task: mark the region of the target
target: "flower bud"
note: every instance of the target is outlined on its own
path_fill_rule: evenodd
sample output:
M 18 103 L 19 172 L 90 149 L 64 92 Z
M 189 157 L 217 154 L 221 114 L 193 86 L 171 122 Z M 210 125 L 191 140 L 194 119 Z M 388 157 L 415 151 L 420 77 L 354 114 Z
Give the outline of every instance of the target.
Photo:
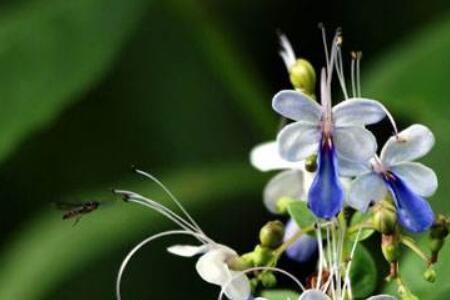
M 261 229 L 259 235 L 260 242 L 261 246 L 266 247 L 273 249 L 276 248 L 282 244 L 285 230 L 283 223 L 277 220 L 276 221 L 272 221 L 267 223 Z
M 430 267 L 431 268 L 429 268 L 425 271 L 424 276 L 425 280 L 429 282 L 434 283 L 436 279 L 436 273 L 434 269 Z
M 430 229 L 430 237 L 433 239 L 444 239 L 448 236 L 449 232 L 449 221 L 447 217 L 443 215 L 439 214 L 441 215 L 438 215 L 434 223 Z
M 277 282 L 277 280 L 275 276 L 272 272 L 264 272 L 259 275 L 259 279 L 262 284 L 265 288 L 272 288 L 276 286 Z
M 395 208 L 388 200 L 383 200 L 374 207 L 373 224 L 377 231 L 385 235 L 390 235 L 395 231 L 397 223 L 397 217 L 396 213 Z
M 309 172 L 315 172 L 317 169 L 317 156 L 318 155 L 314 154 L 306 158 L 305 163 L 305 169 Z
M 437 262 L 439 253 L 443 246 L 444 246 L 445 240 L 449 233 L 449 223 L 448 218 L 442 215 L 438 215 L 434 223 L 430 229 L 430 236 L 429 247 L 431 251 L 431 257 L 430 262 L 433 264 Z
M 399 243 L 398 239 L 396 235 L 382 235 L 382 252 L 386 260 L 390 263 L 397 261 L 399 254 Z
M 295 88 L 308 95 L 312 97 L 315 93 L 316 75 L 315 71 L 313 67 L 307 60 L 303 59 L 297 59 L 297 61 L 290 67 L 289 72 L 290 80 L 292 84 Z
M 254 261 L 255 266 L 265 266 L 269 264 L 273 258 L 273 250 L 269 248 L 260 245 L 256 246 L 252 254 L 253 258 L 253 263 Z

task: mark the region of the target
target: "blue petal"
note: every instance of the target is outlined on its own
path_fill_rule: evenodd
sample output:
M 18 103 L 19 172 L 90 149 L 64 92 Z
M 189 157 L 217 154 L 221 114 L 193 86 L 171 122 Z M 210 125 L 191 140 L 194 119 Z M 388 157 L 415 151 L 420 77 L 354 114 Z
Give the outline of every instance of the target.
M 344 191 L 339 179 L 338 172 L 338 165 L 334 145 L 327 140 L 322 140 L 318 155 L 318 169 L 308 194 L 308 205 L 312 212 L 319 218 L 329 219 L 337 215 L 343 207 L 344 201 Z
M 422 232 L 428 229 L 433 224 L 435 217 L 433 212 L 427 200 L 414 193 L 401 179 L 394 174 L 391 173 L 391 177 L 385 178 L 385 180 L 394 197 L 396 203 L 399 222 L 405 228 L 412 232 Z
M 307 235 L 303 235 L 303 236 L 299 238 L 296 242 L 289 246 L 286 251 L 286 255 L 291 259 L 297 262 L 302 263 L 309 261 L 313 257 L 317 251 L 318 247 L 317 239 L 311 236 Z M 296 223 L 291 219 L 287 222 L 284 238 L 285 241 L 295 235 L 300 229 Z

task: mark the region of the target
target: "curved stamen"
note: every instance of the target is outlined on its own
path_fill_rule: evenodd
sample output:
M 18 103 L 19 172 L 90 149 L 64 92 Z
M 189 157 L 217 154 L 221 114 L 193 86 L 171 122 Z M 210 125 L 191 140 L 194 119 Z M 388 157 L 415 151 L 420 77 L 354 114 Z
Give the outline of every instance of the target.
M 171 231 L 167 231 L 156 234 L 151 236 L 147 238 L 141 242 L 136 246 L 127 254 L 120 267 L 118 273 L 116 281 L 116 299 L 121 300 L 121 285 L 123 274 L 128 263 L 134 254 L 144 246 L 153 241 L 160 238 L 169 236 L 174 235 L 188 235 L 196 237 L 201 239 L 201 234 L 183 230 L 173 230 Z
M 362 52 L 358 51 L 356 54 L 356 80 L 357 96 L 360 97 L 361 97 L 361 91 L 360 74 L 360 64 L 362 57 Z
M 239 278 L 239 277 L 251 272 L 260 271 L 268 271 L 277 272 L 282 274 L 288 277 L 293 280 L 302 291 L 305 291 L 305 289 L 301 282 L 292 274 L 285 270 L 275 267 L 269 267 L 265 266 L 267 267 L 256 267 L 250 268 L 240 272 L 236 275 L 231 277 L 229 281 L 224 285 L 222 287 L 218 297 L 218 300 L 222 299 L 226 289 L 233 281 Z
M 114 193 L 123 196 L 127 202 L 131 202 L 139 204 L 149 208 L 164 216 L 175 223 L 177 225 L 186 230 L 197 232 L 197 229 L 193 225 L 171 210 L 170 209 L 155 201 L 142 196 L 139 194 L 130 191 L 120 190 L 113 190 Z
M 352 51 L 351 54 L 352 59 L 351 60 L 351 81 L 352 93 L 353 97 L 357 97 L 357 91 L 355 78 L 355 74 L 356 56 L 357 58 L 356 52 Z
M 341 88 L 342 91 L 344 95 L 344 99 L 348 99 L 349 98 L 346 85 L 344 71 L 343 65 L 342 50 L 340 44 L 337 47 L 337 54 L 336 67 L 335 65 L 337 75 Z
M 199 232 L 204 233 L 203 231 L 187 211 L 182 205 L 180 202 L 166 186 L 154 176 L 144 171 L 138 169 L 134 170 L 139 174 L 148 178 L 153 181 L 164 190 L 169 197 L 179 208 L 182 212 L 192 224 L 195 228 L 196 227 Z
M 325 57 L 328 66 L 330 59 L 329 61 L 328 47 L 327 42 L 326 31 L 325 27 L 323 23 L 319 23 L 318 26 L 321 31 L 323 45 Z

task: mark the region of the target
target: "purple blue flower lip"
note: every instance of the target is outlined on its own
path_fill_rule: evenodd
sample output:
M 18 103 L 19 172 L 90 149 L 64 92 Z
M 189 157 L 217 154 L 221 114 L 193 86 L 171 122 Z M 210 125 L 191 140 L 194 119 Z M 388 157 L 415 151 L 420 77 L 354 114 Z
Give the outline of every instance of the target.
M 404 181 L 394 174 L 389 172 L 389 176 L 384 176 L 384 179 L 393 195 L 395 203 L 397 207 L 397 214 L 401 225 L 410 231 L 417 233 L 422 232 L 430 228 L 434 221 L 435 216 L 428 202 L 423 198 L 413 192 Z
M 312 212 L 319 218 L 328 219 L 332 218 L 340 212 L 344 203 L 344 190 L 339 180 L 337 159 L 334 147 L 331 139 L 323 138 L 321 144 L 318 155 L 318 169 L 308 194 L 308 205 Z

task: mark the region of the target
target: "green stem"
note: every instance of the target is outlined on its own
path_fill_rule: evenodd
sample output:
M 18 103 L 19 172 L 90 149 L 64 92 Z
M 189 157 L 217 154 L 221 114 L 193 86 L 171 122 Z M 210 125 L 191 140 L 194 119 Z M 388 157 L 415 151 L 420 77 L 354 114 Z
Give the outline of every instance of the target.
M 305 234 L 307 234 L 311 232 L 316 228 L 314 227 L 316 226 L 312 225 L 311 226 L 301 229 L 293 236 L 286 241 L 279 247 L 274 251 L 275 257 L 277 257 L 278 258 L 287 248 L 293 244 L 300 238 Z
M 425 254 L 423 250 L 416 244 L 414 240 L 410 239 L 410 238 L 405 236 L 401 236 L 400 239 L 401 243 L 408 247 L 427 263 L 430 261 L 429 257 Z
M 347 234 L 352 234 L 356 233 L 359 229 L 371 229 L 375 230 L 375 228 L 372 224 L 371 222 L 366 222 L 362 223 L 356 224 L 350 227 L 349 228 L 347 232 L 349 233 Z

